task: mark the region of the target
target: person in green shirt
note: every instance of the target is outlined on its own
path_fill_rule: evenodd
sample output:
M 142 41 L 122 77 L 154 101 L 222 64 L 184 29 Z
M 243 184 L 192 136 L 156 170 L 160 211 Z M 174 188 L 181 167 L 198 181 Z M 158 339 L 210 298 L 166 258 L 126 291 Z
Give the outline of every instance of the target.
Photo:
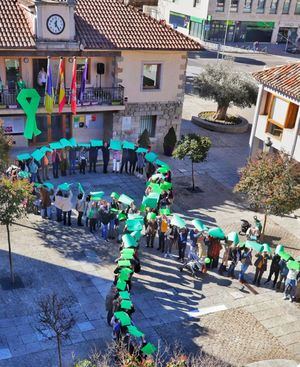
M 23 80 L 21 76 L 19 76 L 17 83 L 17 88 L 19 93 L 23 88 L 24 90 L 26 87 L 25 81 Z

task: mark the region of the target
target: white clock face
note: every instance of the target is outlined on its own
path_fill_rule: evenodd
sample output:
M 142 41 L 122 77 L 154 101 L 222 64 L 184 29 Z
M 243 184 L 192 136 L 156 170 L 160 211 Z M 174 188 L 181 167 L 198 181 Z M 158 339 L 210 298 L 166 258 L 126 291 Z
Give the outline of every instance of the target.
M 65 27 L 65 22 L 63 18 L 59 15 L 58 14 L 54 14 L 49 17 L 47 21 L 47 27 L 49 31 L 53 34 L 57 35 L 62 33 Z

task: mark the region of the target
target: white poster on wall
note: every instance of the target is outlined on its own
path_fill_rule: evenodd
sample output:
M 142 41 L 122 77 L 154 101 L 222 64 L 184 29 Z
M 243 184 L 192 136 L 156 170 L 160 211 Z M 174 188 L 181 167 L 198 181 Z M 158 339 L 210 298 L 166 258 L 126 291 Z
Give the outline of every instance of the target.
M 126 116 L 122 117 L 122 131 L 126 131 L 131 129 L 131 124 L 132 120 L 131 116 Z
M 5 116 L 0 118 L 4 121 L 4 130 L 5 134 L 22 134 L 24 133 L 25 119 L 23 116 Z

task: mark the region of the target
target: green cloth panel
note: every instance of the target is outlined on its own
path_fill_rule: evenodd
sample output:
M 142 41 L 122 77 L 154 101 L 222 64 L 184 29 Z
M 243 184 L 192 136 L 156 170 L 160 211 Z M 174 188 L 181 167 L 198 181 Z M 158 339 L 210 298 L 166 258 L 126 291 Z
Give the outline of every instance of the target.
M 222 240 L 224 240 L 226 238 L 225 234 L 221 228 L 220 227 L 217 227 L 209 229 L 208 233 L 211 237 L 216 238 Z
M 130 206 L 133 201 L 134 203 L 134 200 L 128 196 L 124 194 L 121 194 L 121 195 L 118 200 L 120 202 L 126 205 Z
M 128 300 L 122 300 L 121 303 L 121 308 L 127 310 L 128 310 L 132 309 L 133 305 L 132 301 Z
M 227 236 L 227 240 L 232 242 L 235 246 L 236 245 L 239 243 L 239 237 L 237 232 L 230 232 Z
M 111 139 L 109 148 L 112 150 L 122 150 L 122 145 L 121 141 L 116 140 L 112 140 Z
M 124 234 L 122 237 L 122 241 L 123 243 L 125 248 L 134 247 L 138 246 L 137 245 L 137 243 L 135 239 L 129 234 Z M 129 262 L 129 266 L 131 265 Z
M 143 337 L 144 335 L 145 334 L 141 332 L 136 326 L 130 325 L 131 326 L 127 326 L 127 329 L 130 335 L 132 335 L 134 337 Z
M 153 163 L 158 157 L 158 155 L 157 154 L 153 152 L 150 152 L 146 154 L 145 157 L 145 158 L 148 162 Z
M 263 246 L 255 241 L 246 241 L 245 246 L 248 248 L 250 248 L 258 252 L 261 252 L 263 250 Z
M 40 161 L 45 155 L 46 154 L 42 152 L 42 151 L 38 149 L 34 151 L 31 155 L 36 161 Z
M 135 144 L 131 142 L 125 141 L 123 143 L 123 149 L 126 149 L 135 150 Z
M 50 182 L 44 182 L 43 185 L 44 186 L 48 188 L 50 190 L 54 189 L 54 185 Z
M 145 148 L 139 147 L 136 151 L 136 153 L 147 153 L 148 150 Z
M 186 223 L 185 220 L 176 214 L 174 214 L 171 220 L 171 224 L 174 225 L 179 228 L 184 228 L 186 227 Z
M 17 155 L 17 159 L 21 161 L 22 161 L 26 160 L 31 159 L 31 155 L 28 153 L 25 153 Z
M 49 153 L 53 152 L 53 150 L 46 146 L 44 146 L 39 149 L 44 153 L 51 152 Z
M 131 266 L 131 262 L 128 260 L 119 260 L 118 262 L 118 266 L 121 267 L 129 267 Z
M 52 150 L 56 150 L 63 149 L 63 147 L 61 143 L 59 142 L 53 142 L 49 144 L 49 145 Z
M 149 355 L 153 354 L 157 349 L 156 348 L 153 344 L 149 343 L 147 343 L 141 350 L 144 354 Z
M 97 140 L 91 139 L 90 141 L 91 147 L 102 147 L 103 145 L 103 140 Z
M 116 319 L 120 320 L 122 326 L 126 326 L 131 325 L 131 320 L 129 316 L 126 312 L 120 311 L 116 312 L 115 311 L 114 315 Z
M 166 168 L 170 169 L 170 166 L 166 163 L 158 159 L 156 159 L 154 163 L 159 166 L 162 167 L 168 167 Z
M 208 231 L 208 229 L 206 225 L 199 219 L 194 219 L 192 222 L 192 223 L 198 231 Z
M 127 291 L 121 291 L 120 290 L 119 295 L 123 300 L 130 300 L 131 298 L 130 293 Z
M 64 148 L 71 147 L 71 148 L 73 147 L 71 142 L 65 138 L 61 138 L 60 141 L 60 142 L 63 147 Z
M 78 147 L 80 147 L 89 149 L 90 147 L 90 143 L 78 143 Z
M 73 137 L 69 139 L 69 141 L 74 149 L 75 148 L 77 147 L 77 142 L 75 138 Z

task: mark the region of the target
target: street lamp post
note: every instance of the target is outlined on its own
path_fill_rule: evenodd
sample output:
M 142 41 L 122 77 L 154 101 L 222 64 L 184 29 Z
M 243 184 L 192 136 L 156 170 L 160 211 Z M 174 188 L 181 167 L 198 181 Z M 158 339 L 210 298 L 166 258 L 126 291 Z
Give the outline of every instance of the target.
M 230 0 L 227 13 L 226 26 L 225 31 L 224 40 L 223 44 L 226 45 L 226 42 L 228 31 L 229 16 L 231 5 L 231 0 Z

